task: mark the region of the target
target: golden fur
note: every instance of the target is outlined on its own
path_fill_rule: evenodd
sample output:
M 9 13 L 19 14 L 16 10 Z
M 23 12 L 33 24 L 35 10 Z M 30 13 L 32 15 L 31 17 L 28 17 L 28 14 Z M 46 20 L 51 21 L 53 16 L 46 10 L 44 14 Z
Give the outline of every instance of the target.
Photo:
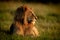
M 16 13 L 14 19 L 13 27 L 14 26 L 13 28 L 12 27 L 11 25 L 10 29 L 11 30 L 10 33 L 12 30 L 11 29 L 13 29 L 14 29 L 13 32 L 15 31 L 16 34 L 24 36 L 27 35 L 38 36 L 39 33 L 38 32 L 37 28 L 35 26 L 35 22 L 37 18 L 33 11 L 32 10 L 32 9 L 26 6 L 22 6 L 18 8 L 17 7 Z

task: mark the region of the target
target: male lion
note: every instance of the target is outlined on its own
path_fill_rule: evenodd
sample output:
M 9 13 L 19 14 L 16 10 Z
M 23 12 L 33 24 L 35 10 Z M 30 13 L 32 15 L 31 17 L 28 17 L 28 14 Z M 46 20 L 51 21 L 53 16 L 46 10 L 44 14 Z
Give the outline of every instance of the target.
M 35 26 L 35 22 L 37 18 L 33 11 L 32 10 L 32 9 L 24 5 L 25 6 L 22 6 L 18 8 L 17 7 L 16 13 L 14 18 L 14 22 L 12 24 L 10 28 L 10 33 L 13 34 L 11 33 L 16 33 L 16 34 L 24 36 L 27 35 L 38 36 L 38 31 Z

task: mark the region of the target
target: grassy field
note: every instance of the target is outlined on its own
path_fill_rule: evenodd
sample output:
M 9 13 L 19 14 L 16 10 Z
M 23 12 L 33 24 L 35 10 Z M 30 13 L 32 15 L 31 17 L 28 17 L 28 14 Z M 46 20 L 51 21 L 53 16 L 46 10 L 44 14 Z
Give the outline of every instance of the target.
M 35 3 L 28 3 L 14 2 L 0 2 L 0 40 L 60 40 L 60 5 L 58 4 L 55 5 L 50 3 L 51 4 L 47 4 Z M 33 8 L 34 11 L 38 18 L 36 22 L 36 27 L 37 27 L 40 34 L 40 37 L 34 38 L 28 37 L 24 37 L 13 34 L 15 35 L 11 35 L 6 32 L 9 30 L 10 26 L 13 21 L 14 13 L 17 8 L 22 5 L 24 4 L 28 5 L 28 6 Z

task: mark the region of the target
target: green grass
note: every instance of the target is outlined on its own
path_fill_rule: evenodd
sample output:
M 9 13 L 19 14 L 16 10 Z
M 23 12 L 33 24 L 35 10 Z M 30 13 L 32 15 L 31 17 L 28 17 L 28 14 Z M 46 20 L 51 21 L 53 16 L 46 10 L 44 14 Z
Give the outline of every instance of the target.
M 43 4 L 39 3 L 41 4 L 35 3 L 28 3 L 14 2 L 0 2 L 0 40 L 60 40 L 60 13 L 59 9 L 60 11 L 60 6 L 59 5 L 47 4 L 49 5 Z M 13 34 L 15 35 L 11 35 L 7 33 L 9 30 L 10 26 L 13 21 L 14 15 L 14 13 L 17 8 L 18 7 L 24 4 L 28 5 L 28 6 L 33 8 L 34 11 L 38 18 L 36 22 L 36 27 L 37 27 L 40 34 L 40 36 L 36 38 L 34 38 L 36 37 L 32 38 L 28 36 L 24 37 L 17 35 Z

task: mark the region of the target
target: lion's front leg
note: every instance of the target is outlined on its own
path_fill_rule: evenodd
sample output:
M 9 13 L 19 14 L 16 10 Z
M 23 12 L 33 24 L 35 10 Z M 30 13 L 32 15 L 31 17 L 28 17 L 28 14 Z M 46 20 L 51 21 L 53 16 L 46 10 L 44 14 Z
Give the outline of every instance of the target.
M 25 36 L 24 35 L 24 30 L 22 25 L 18 22 L 16 22 L 16 25 L 18 29 L 17 29 L 16 33 L 19 35 Z
M 36 27 L 33 27 L 32 30 L 33 35 L 35 36 L 39 36 L 39 33 Z

